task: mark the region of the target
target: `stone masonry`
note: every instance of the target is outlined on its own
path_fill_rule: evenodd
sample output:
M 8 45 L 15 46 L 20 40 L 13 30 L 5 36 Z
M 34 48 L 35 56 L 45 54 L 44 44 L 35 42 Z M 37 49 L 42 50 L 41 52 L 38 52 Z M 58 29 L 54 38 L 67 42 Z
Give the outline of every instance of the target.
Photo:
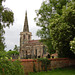
M 29 33 L 28 21 L 27 16 L 27 12 L 26 10 L 25 16 L 25 20 L 24 25 L 23 32 L 20 32 L 20 58 L 38 58 L 43 57 L 45 53 L 46 53 L 44 49 L 46 47 L 40 42 L 38 41 L 40 40 L 31 40 L 32 33 L 30 31 Z

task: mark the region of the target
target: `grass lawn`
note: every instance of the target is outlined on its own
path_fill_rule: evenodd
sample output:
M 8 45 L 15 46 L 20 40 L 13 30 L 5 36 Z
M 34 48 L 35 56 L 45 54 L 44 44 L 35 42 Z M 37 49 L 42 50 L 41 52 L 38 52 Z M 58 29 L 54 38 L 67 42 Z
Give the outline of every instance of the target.
M 75 66 L 71 67 L 70 67 L 59 69 L 55 69 L 50 71 L 44 72 L 45 71 L 41 72 L 31 73 L 28 74 L 31 75 L 75 75 Z

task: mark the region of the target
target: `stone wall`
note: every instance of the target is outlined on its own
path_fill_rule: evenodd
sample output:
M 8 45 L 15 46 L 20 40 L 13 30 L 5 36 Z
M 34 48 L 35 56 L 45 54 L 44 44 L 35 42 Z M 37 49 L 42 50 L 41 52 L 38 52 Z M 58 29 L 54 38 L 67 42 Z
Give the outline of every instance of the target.
M 48 65 L 48 70 L 50 70 L 56 68 L 62 68 L 63 67 L 75 65 L 75 59 L 61 58 L 58 58 L 54 59 L 48 59 L 52 62 L 50 63 L 52 64 Z M 41 62 L 37 63 L 39 62 L 37 60 L 29 59 L 20 59 L 22 65 L 23 65 L 25 73 L 30 72 L 34 72 L 33 68 L 34 66 L 33 65 L 35 64 L 35 67 L 36 71 L 40 71 L 38 70 L 42 71 L 41 64 Z M 12 61 L 14 61 L 13 59 Z

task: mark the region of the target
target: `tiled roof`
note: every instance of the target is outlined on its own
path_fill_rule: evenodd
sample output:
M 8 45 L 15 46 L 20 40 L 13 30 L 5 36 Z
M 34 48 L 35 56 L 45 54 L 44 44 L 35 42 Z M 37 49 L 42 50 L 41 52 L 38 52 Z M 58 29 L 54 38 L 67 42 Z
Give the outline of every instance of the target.
M 31 43 L 40 42 L 38 41 L 40 40 L 31 40 L 27 42 Z
M 59 54 L 55 53 L 50 56 L 59 56 L 57 55 Z

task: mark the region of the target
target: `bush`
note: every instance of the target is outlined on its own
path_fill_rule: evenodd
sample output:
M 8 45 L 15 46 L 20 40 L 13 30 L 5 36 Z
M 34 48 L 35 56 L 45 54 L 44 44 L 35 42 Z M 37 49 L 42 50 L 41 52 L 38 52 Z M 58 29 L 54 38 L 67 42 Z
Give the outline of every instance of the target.
M 75 38 L 71 41 L 70 42 L 70 47 L 71 45 L 70 49 L 75 55 Z
M 22 65 L 21 66 L 20 61 L 17 60 L 13 62 L 10 60 L 9 61 L 6 59 L 0 59 L 0 75 L 24 75 L 24 73 Z

